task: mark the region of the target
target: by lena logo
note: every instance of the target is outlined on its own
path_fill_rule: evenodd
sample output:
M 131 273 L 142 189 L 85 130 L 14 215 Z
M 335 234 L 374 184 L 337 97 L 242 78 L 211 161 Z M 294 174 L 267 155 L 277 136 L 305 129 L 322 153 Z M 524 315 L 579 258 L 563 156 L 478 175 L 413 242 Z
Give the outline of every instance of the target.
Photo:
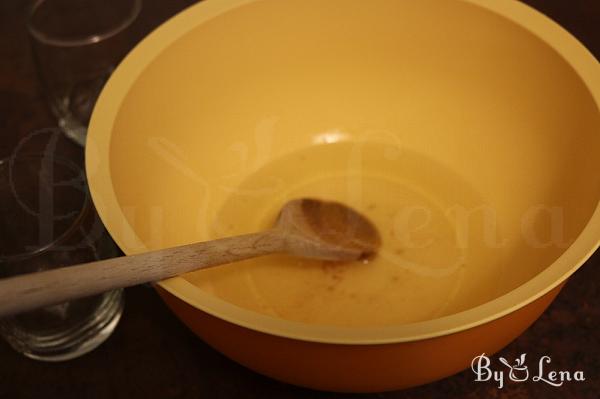
M 562 370 L 560 371 L 548 370 L 548 366 L 551 362 L 550 356 L 542 356 L 537 363 L 537 370 L 531 374 L 526 363 L 526 353 L 521 354 L 512 364 L 502 357 L 499 358 L 500 363 L 505 366 L 498 370 L 493 370 L 491 366 L 491 359 L 484 353 L 474 358 L 471 364 L 471 368 L 476 377 L 474 381 L 481 382 L 493 380 L 497 383 L 500 390 L 504 387 L 507 376 L 510 381 L 517 382 L 524 382 L 530 380 L 534 382 L 541 382 L 556 387 L 560 387 L 566 382 L 582 382 L 586 380 L 583 371 L 573 371 Z

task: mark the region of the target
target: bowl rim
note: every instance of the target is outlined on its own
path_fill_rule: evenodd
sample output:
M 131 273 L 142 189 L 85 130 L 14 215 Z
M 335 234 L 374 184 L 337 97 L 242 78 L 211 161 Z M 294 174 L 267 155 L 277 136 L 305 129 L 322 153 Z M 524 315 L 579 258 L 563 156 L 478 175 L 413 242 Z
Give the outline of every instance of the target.
M 399 343 L 433 338 L 463 331 L 495 320 L 528 305 L 561 284 L 591 256 L 600 244 L 600 204 L 598 204 L 585 227 L 570 247 L 557 259 L 539 274 L 515 289 L 491 301 L 455 314 L 416 323 L 382 327 L 341 327 L 314 325 L 274 318 L 235 306 L 200 290 L 181 276 L 156 283 L 176 297 L 199 310 L 236 325 L 272 335 L 304 341 L 337 344 L 365 345 Z M 184 10 L 156 29 L 129 53 L 110 78 L 97 101 L 89 126 L 85 154 L 86 171 L 92 199 L 109 233 L 119 231 L 120 235 L 111 233 L 118 246 L 128 255 L 145 251 L 146 247 L 136 235 L 120 208 L 112 183 L 109 154 L 112 127 L 122 101 L 137 77 L 158 54 L 193 28 L 223 13 L 258 0 L 206 0 Z M 581 43 L 557 23 L 524 3 L 510 0 L 456 0 L 474 5 L 501 16 L 529 31 L 553 49 L 574 69 L 586 86 L 600 110 L 600 64 Z

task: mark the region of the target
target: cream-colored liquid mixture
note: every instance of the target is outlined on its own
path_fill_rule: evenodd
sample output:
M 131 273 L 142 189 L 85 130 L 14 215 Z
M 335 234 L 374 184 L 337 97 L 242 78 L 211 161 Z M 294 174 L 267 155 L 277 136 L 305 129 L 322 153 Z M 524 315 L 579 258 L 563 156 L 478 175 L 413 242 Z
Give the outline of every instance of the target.
M 422 156 L 386 145 L 374 143 L 341 142 L 312 146 L 271 162 L 253 174 L 231 193 L 211 227 L 213 238 L 247 233 L 269 228 L 273 224 L 282 205 L 289 199 L 307 197 L 341 201 L 366 215 L 378 228 L 382 237 L 382 248 L 374 259 L 368 261 L 340 264 L 301 259 L 283 255 L 267 256 L 190 274 L 185 277 L 194 284 L 238 306 L 276 317 L 309 323 L 348 326 L 388 325 L 421 321 L 457 312 L 484 302 L 498 295 L 502 272 L 500 261 L 492 256 L 493 248 L 483 241 L 501 234 L 500 226 L 495 225 L 486 213 L 484 201 L 469 185 L 443 167 Z

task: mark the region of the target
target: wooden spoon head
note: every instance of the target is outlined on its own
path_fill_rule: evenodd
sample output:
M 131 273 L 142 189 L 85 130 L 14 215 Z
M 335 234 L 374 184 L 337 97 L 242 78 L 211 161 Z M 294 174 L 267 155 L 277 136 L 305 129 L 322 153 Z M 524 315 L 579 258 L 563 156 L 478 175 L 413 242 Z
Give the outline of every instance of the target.
M 364 259 L 373 256 L 381 245 L 381 238 L 376 228 L 366 217 L 349 207 L 337 202 L 326 201 L 305 198 L 290 201 L 283 206 L 276 227 L 285 233 L 286 239 L 286 246 L 289 253 L 297 256 L 335 261 L 346 261 Z

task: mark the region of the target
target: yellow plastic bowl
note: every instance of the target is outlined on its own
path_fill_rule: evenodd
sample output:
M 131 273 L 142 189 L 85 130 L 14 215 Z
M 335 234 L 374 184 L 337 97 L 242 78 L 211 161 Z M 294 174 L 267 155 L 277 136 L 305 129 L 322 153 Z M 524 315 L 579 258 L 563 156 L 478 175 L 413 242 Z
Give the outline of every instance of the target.
M 303 149 L 342 143 L 376 142 L 398 152 L 382 153 L 381 160 L 413 154 L 436 163 L 439 173 L 420 172 L 420 167 L 406 168 L 406 178 L 416 185 L 455 176 L 468 183 L 493 215 L 493 228 L 482 231 L 485 264 L 501 265 L 502 292 L 488 279 L 470 289 L 480 299 L 439 317 L 389 325 L 335 326 L 284 320 L 228 303 L 182 276 L 158 283 L 158 291 L 178 317 L 209 344 L 241 364 L 279 380 L 323 390 L 362 392 L 392 390 L 427 383 L 465 369 L 476 354 L 495 352 L 517 337 L 543 312 L 564 283 L 598 246 L 600 231 L 600 66 L 581 44 L 551 20 L 515 0 L 327 0 L 209 0 L 187 9 L 160 27 L 131 52 L 109 80 L 94 110 L 86 147 L 86 166 L 93 199 L 108 230 L 126 254 L 213 238 L 208 225 L 230 197 L 254 172 Z M 387 170 L 401 175 L 405 172 L 388 165 Z

